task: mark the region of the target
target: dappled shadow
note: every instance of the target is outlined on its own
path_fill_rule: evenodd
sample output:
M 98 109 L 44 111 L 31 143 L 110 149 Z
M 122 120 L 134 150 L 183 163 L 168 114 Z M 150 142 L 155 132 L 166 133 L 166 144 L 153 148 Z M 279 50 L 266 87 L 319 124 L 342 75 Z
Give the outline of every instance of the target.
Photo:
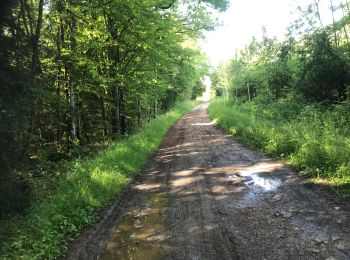
M 264 259 L 298 258 L 302 259 L 336 257 L 344 259 L 350 256 L 350 245 L 348 245 L 350 230 L 348 218 L 350 211 L 345 211 L 340 214 L 338 209 L 329 205 L 331 199 L 303 186 L 304 179 L 300 178 L 289 168 L 282 163 L 260 155 L 235 142 L 215 128 L 202 109 L 199 116 L 195 110 L 177 123 L 169 132 L 156 156 L 133 187 L 132 196 L 125 206 L 124 216 L 117 226 L 113 234 L 120 232 L 124 224 L 123 218 L 128 218 L 128 236 L 135 240 L 126 244 L 129 251 L 118 256 L 122 260 L 134 255 L 137 260 L 155 251 L 159 257 L 170 259 Z M 110 243 L 126 245 L 123 237 L 112 235 L 111 241 L 103 252 L 105 258 L 109 250 L 117 250 Z M 147 211 L 151 212 L 155 206 L 159 215 L 158 221 L 151 213 L 143 220 L 137 215 Z M 166 194 L 166 203 L 159 205 L 152 203 L 152 197 Z

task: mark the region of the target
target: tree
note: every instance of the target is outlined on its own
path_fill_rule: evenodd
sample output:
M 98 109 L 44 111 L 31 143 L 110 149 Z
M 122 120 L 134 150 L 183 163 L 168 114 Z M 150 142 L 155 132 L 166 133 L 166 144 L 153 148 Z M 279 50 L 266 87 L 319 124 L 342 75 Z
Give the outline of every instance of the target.
M 0 133 L 2 137 L 0 144 L 0 156 L 2 167 L 7 172 L 2 183 L 13 182 L 12 189 L 25 198 L 31 192 L 29 182 L 36 183 L 31 178 L 28 182 L 25 172 L 39 165 L 63 159 L 69 159 L 82 154 L 87 148 L 110 139 L 116 139 L 133 131 L 147 121 L 168 108 L 177 100 L 181 100 L 199 95 L 203 89 L 201 83 L 207 69 L 203 56 L 195 45 L 204 30 L 212 29 L 217 24 L 210 14 L 209 7 L 222 11 L 229 5 L 227 0 L 185 1 L 147 0 L 143 1 L 125 0 L 98 0 L 94 1 L 74 0 L 21 0 L 13 1 L 3 0 L 0 5 L 0 53 L 2 60 L 0 66 L 1 87 L 0 92 Z M 11 206 L 10 195 L 0 202 Z M 46 173 L 37 173 L 38 179 L 51 177 Z M 0 194 L 11 194 L 7 190 Z

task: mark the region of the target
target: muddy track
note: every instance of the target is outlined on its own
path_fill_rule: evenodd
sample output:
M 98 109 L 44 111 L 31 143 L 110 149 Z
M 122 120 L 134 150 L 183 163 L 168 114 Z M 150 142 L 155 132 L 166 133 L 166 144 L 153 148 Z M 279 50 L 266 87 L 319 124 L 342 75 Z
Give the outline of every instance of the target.
M 127 187 L 123 195 L 104 211 L 99 221 L 83 233 L 69 247 L 66 259 L 252 259 L 350 259 L 350 210 L 349 205 L 333 196 L 322 188 L 310 184 L 282 163 L 261 155 L 233 141 L 214 126 L 207 114 L 207 104 L 203 104 L 184 116 L 170 129 L 159 150 L 152 158 L 133 184 Z

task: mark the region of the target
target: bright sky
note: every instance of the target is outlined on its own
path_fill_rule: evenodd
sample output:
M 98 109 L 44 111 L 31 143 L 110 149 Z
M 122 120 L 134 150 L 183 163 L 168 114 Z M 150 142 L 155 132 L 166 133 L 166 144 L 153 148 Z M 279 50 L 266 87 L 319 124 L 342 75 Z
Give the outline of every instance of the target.
M 230 0 L 230 7 L 226 12 L 219 15 L 220 20 L 224 24 L 215 31 L 206 33 L 206 39 L 202 44 L 204 52 L 207 54 L 212 65 L 217 66 L 220 61 L 227 60 L 233 57 L 236 49 L 240 49 L 250 42 L 253 36 L 260 40 L 262 36 L 262 26 L 266 27 L 268 36 L 282 39 L 287 31 L 287 28 L 296 17 L 296 9 L 298 5 L 302 6 L 306 6 L 313 0 Z M 320 11 L 325 25 L 332 21 L 331 14 L 329 7 L 329 0 L 321 0 L 320 7 Z M 340 0 L 333 0 L 333 4 L 337 4 Z

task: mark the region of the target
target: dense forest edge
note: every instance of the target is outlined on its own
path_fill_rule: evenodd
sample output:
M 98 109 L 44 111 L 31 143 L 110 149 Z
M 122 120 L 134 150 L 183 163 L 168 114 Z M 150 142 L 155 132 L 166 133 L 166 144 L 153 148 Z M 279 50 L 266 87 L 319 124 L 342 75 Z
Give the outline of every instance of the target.
M 204 90 L 204 77 L 208 74 L 209 65 L 197 42 L 205 31 L 214 29 L 218 24 L 215 15 L 228 8 L 228 0 L 187 1 L 149 0 L 144 1 L 122 0 L 5 0 L 0 2 L 0 167 L 0 247 L 2 258 L 51 259 L 65 251 L 63 245 L 91 221 L 97 210 L 120 191 L 122 187 L 141 166 L 147 154 L 154 150 L 165 130 L 181 112 L 174 112 L 158 117 L 168 111 L 185 111 L 189 106 L 187 101 L 196 99 Z M 177 105 L 181 102 L 188 105 Z M 120 155 L 122 149 L 125 156 Z
M 349 197 L 350 193 L 350 66 L 350 43 L 349 38 L 350 28 L 349 3 L 344 1 L 337 6 L 331 5 L 329 11 L 333 22 L 325 26 L 319 9 L 320 0 L 312 3 L 305 10 L 299 7 L 300 17 L 289 26 L 285 41 L 267 37 L 266 28 L 262 28 L 263 40 L 254 39 L 227 63 L 219 65 L 211 74 L 212 86 L 216 96 L 221 97 L 212 102 L 209 107 L 210 116 L 226 131 L 248 145 L 265 153 L 284 159 L 300 170 L 301 174 L 313 178 L 320 184 L 330 187 L 339 194 Z
M 179 117 L 190 110 L 197 103 L 188 101 L 179 103 L 170 111 L 152 120 L 136 133 L 111 145 L 97 156 L 77 159 L 69 163 L 68 171 L 56 173 L 65 176 L 55 182 L 56 188 L 42 196 L 42 200 L 37 200 L 24 217 L 19 217 L 1 221 L 1 240 L 3 241 L 1 259 L 52 259 L 62 254 L 68 242 L 79 234 L 83 228 L 92 223 L 98 216 L 98 212 L 112 200 L 116 198 L 124 188 L 142 168 L 150 154 L 156 150 L 170 126 L 174 124 Z

